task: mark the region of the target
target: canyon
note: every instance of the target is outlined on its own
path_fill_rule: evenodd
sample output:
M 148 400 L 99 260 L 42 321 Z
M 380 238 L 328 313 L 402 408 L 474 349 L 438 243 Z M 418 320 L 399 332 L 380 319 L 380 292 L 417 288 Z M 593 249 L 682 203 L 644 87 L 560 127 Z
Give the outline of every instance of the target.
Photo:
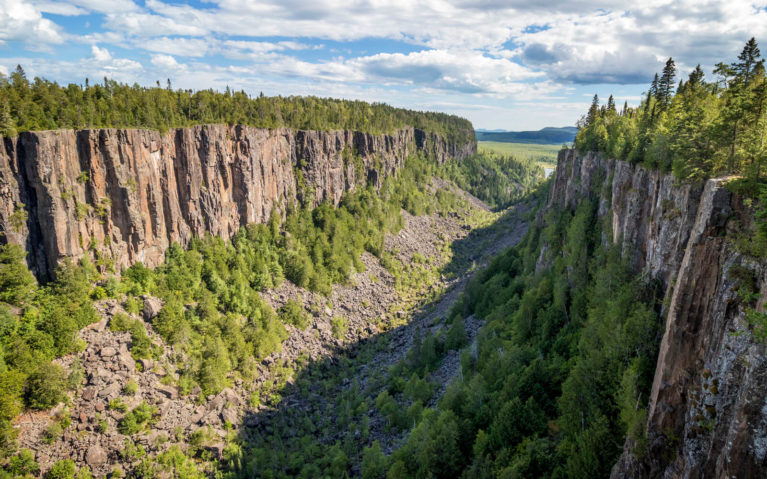
M 397 174 L 409 154 L 422 153 L 441 163 L 476 153 L 476 142 L 461 144 L 411 127 L 380 135 L 348 131 L 269 130 L 238 126 L 209 125 L 168 131 L 105 129 L 101 130 L 29 132 L 5 141 L 0 154 L 0 225 L 4 242 L 25 245 L 30 267 L 40 277 L 50 277 L 61 259 L 90 256 L 101 269 L 118 271 L 138 261 L 152 267 L 160 264 L 169 245 L 207 234 L 230 238 L 246 223 L 262 223 L 296 205 L 339 204 L 344 193 L 365 185 L 380 186 L 382 178 Z M 623 454 L 612 469 L 612 477 L 764 477 L 767 467 L 767 357 L 764 343 L 754 337 L 747 313 L 763 310 L 767 291 L 767 263 L 738 251 L 737 236 L 752 227 L 753 217 L 748 200 L 727 188 L 728 177 L 681 184 L 673 175 L 593 154 L 562 149 L 548 194 L 532 220 L 543 226 L 547 211 L 576 208 L 583 200 L 596 200 L 603 233 L 602 245 L 618 244 L 633 271 L 661 291 L 656 307 L 665 323 L 650 396 L 636 399 L 649 405 L 642 438 L 626 437 Z M 105 331 L 112 316 L 123 309 L 113 301 L 99 303 L 102 321 L 81 333 L 90 346 L 79 355 L 88 372 L 88 395 L 75 401 L 77 428 L 44 450 L 53 460 L 76 448 L 79 462 L 106 474 L 115 463 L 123 437 L 113 431 L 98 440 L 80 441 L 79 432 L 95 430 L 95 411 L 104 412 L 104 403 L 119 396 L 125 381 L 136 375 L 141 392 L 131 400 L 158 403 L 166 419 L 162 429 L 167 436 L 180 424 L 189 432 L 210 423 L 261 423 L 258 416 L 248 416 L 246 390 L 223 391 L 208 407 L 196 406 L 159 382 L 171 363 L 136 366 L 128 351 L 128 336 Z M 270 376 L 270 363 L 295 361 L 313 343 L 311 360 L 330 357 L 338 350 L 384 332 L 370 325 L 378 318 L 400 316 L 392 309 L 399 299 L 388 273 L 371 255 L 363 258 L 370 273 L 357 275 L 351 284 L 334 286 L 332 302 L 313 294 L 307 310 L 314 316 L 313 327 L 305 334 L 293 328 L 283 351 L 258 366 L 264 383 Z M 429 246 L 424 257 L 466 236 L 467 221 L 433 217 L 409 217 L 399 239 L 388 237 L 389 249 L 396 253 Z M 469 242 L 469 248 L 494 253 L 520 240 L 527 224 L 518 218 L 498 236 L 491 231 Z M 402 357 L 414 328 L 427 329 L 445 313 L 425 314 L 390 337 Z M 23 445 L 36 449 L 49 417 L 23 416 Z M 263 297 L 278 309 L 289 298 L 309 295 L 287 283 L 281 291 L 267 291 Z M 330 333 L 332 315 L 337 311 L 351 319 L 351 332 L 340 340 Z M 370 411 L 373 427 L 390 453 L 397 438 L 381 433 L 383 420 Z M 535 265 L 541 271 L 556 260 L 544 243 Z M 222 425 L 211 448 L 220 457 L 226 433 Z M 443 389 L 458 370 L 456 352 L 442 382 Z M 470 340 L 478 332 L 479 320 L 472 317 L 467 326 Z M 103 414 L 113 430 L 122 414 Z M 754 289 L 754 298 L 743 299 L 746 287 Z M 433 191 L 455 187 L 437 182 Z M 402 264 L 412 264 L 414 256 L 406 253 Z M 389 351 L 374 362 L 384 364 Z
M 230 238 L 244 224 L 267 221 L 274 210 L 282 214 L 298 202 L 312 206 L 327 201 L 336 206 L 345 192 L 366 184 L 378 186 L 383 178 L 395 173 L 409 155 L 420 151 L 441 163 L 450 158 L 463 158 L 476 152 L 476 141 L 460 144 L 431 132 L 406 127 L 386 135 L 349 131 L 310 131 L 286 129 L 262 129 L 244 126 L 206 125 L 160 131 L 140 129 L 65 130 L 25 132 L 14 138 L 4 138 L 0 156 L 0 241 L 23 245 L 27 250 L 30 269 L 42 278 L 53 276 L 59 260 L 89 255 L 101 269 L 118 271 L 139 261 L 150 267 L 162 262 L 166 248 L 174 242 L 185 246 L 192 237 L 209 234 Z

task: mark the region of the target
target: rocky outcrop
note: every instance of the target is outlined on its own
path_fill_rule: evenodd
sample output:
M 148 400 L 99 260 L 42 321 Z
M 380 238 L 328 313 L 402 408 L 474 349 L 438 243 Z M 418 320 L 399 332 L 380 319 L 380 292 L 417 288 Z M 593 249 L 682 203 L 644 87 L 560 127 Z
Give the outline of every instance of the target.
M 375 185 L 402 166 L 407 156 L 420 150 L 440 162 L 452 157 L 462 158 L 476 151 L 476 141 L 461 146 L 435 134 L 407 128 L 381 135 L 349 131 L 296 131 L 288 129 L 267 130 L 241 126 L 207 125 L 168 131 L 109 129 L 73 131 L 64 130 L 21 133 L 18 138 L 5 138 L 0 153 L 0 241 L 26 245 L 30 267 L 42 276 L 51 275 L 61 258 L 77 259 L 89 253 L 102 268 L 124 268 L 139 260 L 152 267 L 162 261 L 165 249 L 173 242 L 185 244 L 193 237 L 207 233 L 229 238 L 246 223 L 267 221 L 273 209 L 283 213 L 288 205 L 299 200 L 315 204 L 326 200 L 336 205 L 345 192 L 368 182 Z
M 750 215 L 741 198 L 724 188 L 725 179 L 713 179 L 700 186 L 678 185 L 673 176 L 591 154 L 581 156 L 572 151 L 562 151 L 549 199 L 549 207 L 573 206 L 583 198 L 598 198 L 600 215 L 612 228 L 612 241 L 618 242 L 638 273 L 660 282 L 667 292 L 662 314 L 667 318 L 649 403 L 646 452 L 639 457 L 631 440 L 627 440 L 623 456 L 613 470 L 612 477 L 692 477 L 740 478 L 763 477 L 767 475 L 767 347 L 754 339 L 746 320 L 746 309 L 763 308 L 767 290 L 767 263 L 742 256 L 731 243 L 743 225 L 750 223 Z M 761 299 L 754 303 L 744 302 L 738 292 L 746 275 Z

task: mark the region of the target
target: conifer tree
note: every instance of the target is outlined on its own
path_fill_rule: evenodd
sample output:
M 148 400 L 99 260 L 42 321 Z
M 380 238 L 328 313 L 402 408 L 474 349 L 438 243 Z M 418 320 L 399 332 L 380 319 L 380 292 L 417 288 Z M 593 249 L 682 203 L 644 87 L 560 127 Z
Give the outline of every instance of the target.
M 658 100 L 661 110 L 664 111 L 668 109 L 671 101 L 673 85 L 676 72 L 675 63 L 673 59 L 669 58 L 666 63 L 656 89 L 656 97 Z
M 599 99 L 596 93 L 593 98 L 592 103 L 589 109 L 586 120 L 586 125 L 592 125 L 596 120 L 599 116 Z
M 763 67 L 764 63 L 764 59 L 760 59 L 760 52 L 756 40 L 752 37 L 746 44 L 738 57 L 738 61 L 731 64 L 731 68 L 734 73 L 736 80 L 747 85 L 754 78 L 754 73 L 759 67 Z

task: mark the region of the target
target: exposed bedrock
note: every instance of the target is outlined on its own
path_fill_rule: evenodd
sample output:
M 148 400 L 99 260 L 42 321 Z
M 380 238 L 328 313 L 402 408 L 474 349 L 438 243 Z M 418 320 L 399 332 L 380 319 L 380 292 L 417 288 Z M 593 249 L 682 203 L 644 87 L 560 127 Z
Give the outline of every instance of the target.
M 317 204 L 325 200 L 337 204 L 345 192 L 368 182 L 378 186 L 383 178 L 398 171 L 408 155 L 420 151 L 441 163 L 452 157 L 461 159 L 476 151 L 476 142 L 457 144 L 435 134 L 407 128 L 380 135 L 351 131 L 306 131 L 286 129 L 263 129 L 241 126 L 209 125 L 171 130 L 163 135 L 159 131 L 134 129 L 59 130 L 21 133 L 17 138 L 5 138 L 0 153 L 0 241 L 21 244 L 29 251 L 28 263 L 40 276 L 50 276 L 61 259 L 68 257 L 76 260 L 88 253 L 104 268 L 112 264 L 117 271 L 138 261 L 153 267 L 161 262 L 170 243 L 186 244 L 192 237 L 207 233 L 229 238 L 244 224 L 267 221 L 273 209 L 284 213 L 286 206 L 301 199 Z
M 670 175 L 592 154 L 582 155 L 568 149 L 561 153 L 549 199 L 549 207 L 568 205 L 573 208 L 582 198 L 596 198 L 599 202 L 599 212 L 605 223 L 611 225 L 612 240 L 619 243 L 636 271 L 661 284 L 666 296 L 661 312 L 666 321 L 649 402 L 646 450 L 640 454 L 632 440 L 627 439 L 623 455 L 613 470 L 612 477 L 754 478 L 767 476 L 767 358 L 764 345 L 754 340 L 746 321 L 746 309 L 762 309 L 767 295 L 767 263 L 741 255 L 731 243 L 738 232 L 752 221 L 740 197 L 724 188 L 725 179 L 713 179 L 700 186 L 681 185 Z M 735 269 L 752 276 L 760 298 L 755 304 L 744 304 L 737 292 L 741 283 Z M 544 251 L 539 260 L 541 267 L 549 261 Z

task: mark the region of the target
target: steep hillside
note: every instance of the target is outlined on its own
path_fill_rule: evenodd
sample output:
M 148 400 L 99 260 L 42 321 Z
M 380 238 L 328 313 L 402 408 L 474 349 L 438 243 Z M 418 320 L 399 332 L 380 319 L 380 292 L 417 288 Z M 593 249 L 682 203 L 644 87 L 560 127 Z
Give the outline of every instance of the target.
M 662 308 L 666 321 L 650 395 L 645 437 L 629 438 L 624 455 L 613 470 L 613 477 L 654 477 L 672 475 L 687 477 L 762 477 L 765 473 L 764 437 L 767 415 L 762 407 L 767 397 L 767 384 L 764 373 L 767 363 L 762 329 L 764 320 L 756 310 L 762 309 L 767 288 L 767 263 L 739 253 L 734 243 L 743 224 L 753 221 L 742 197 L 728 191 L 725 179 L 711 179 L 703 187 L 677 186 L 674 177 L 616 161 L 605 160 L 595 155 L 578 156 L 570 150 L 560 160 L 550 205 L 572 205 L 583 197 L 599 197 L 601 213 L 612 223 L 612 240 L 621 245 L 624 256 L 630 258 L 633 270 L 661 283 L 665 298 Z M 589 181 L 595 177 L 612 180 L 608 190 Z

